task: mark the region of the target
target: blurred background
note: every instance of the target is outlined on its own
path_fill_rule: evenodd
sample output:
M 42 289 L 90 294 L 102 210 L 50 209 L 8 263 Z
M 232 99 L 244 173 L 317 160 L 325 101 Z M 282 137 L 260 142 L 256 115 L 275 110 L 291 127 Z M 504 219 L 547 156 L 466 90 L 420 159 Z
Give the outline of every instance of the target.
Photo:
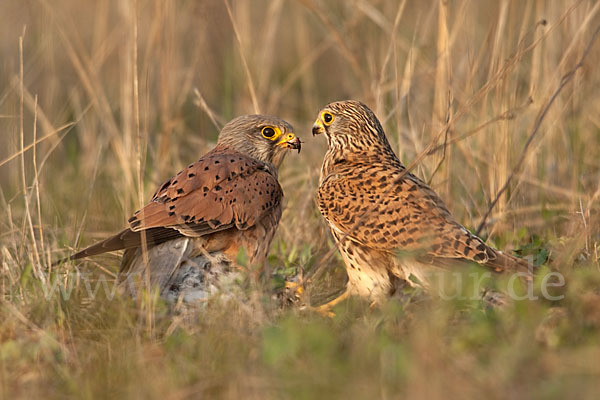
M 600 354 L 597 336 L 600 319 L 598 286 L 600 171 L 600 40 L 593 41 L 600 22 L 600 3 L 592 0 L 562 1 L 222 0 L 191 1 L 157 0 L 1 0 L 0 7 L 0 241 L 3 293 L 9 292 L 0 309 L 6 323 L 0 330 L 0 395 L 85 394 L 91 397 L 108 393 L 184 397 L 201 393 L 229 397 L 312 397 L 318 394 L 389 397 L 401 395 L 477 397 L 510 385 L 518 396 L 566 393 L 576 386 L 582 395 L 594 394 L 592 381 L 584 379 L 600 372 L 593 364 Z M 156 323 L 149 332 L 133 313 L 111 310 L 110 315 L 90 321 L 72 303 L 40 301 L 40 286 L 52 260 L 121 229 L 130 215 L 147 200 L 161 182 L 212 148 L 221 126 L 236 115 L 260 112 L 279 116 L 291 122 L 304 142 L 301 155 L 289 154 L 279 174 L 286 200 L 282 222 L 272 246 L 270 263 L 290 274 L 323 272 L 314 292 L 321 293 L 344 285 L 344 272 L 338 255 L 325 257 L 333 245 L 315 204 L 318 175 L 326 144 L 323 137 L 312 138 L 310 130 L 319 110 L 329 102 L 353 98 L 363 101 L 377 113 L 397 154 L 406 165 L 418 160 L 412 171 L 432 185 L 461 223 L 475 231 L 499 190 L 515 172 L 481 233 L 491 245 L 545 262 L 564 273 L 583 274 L 570 289 L 581 295 L 571 302 L 579 319 L 564 333 L 541 334 L 540 347 L 525 351 L 538 327 L 548 318 L 545 306 L 531 306 L 528 322 L 473 316 L 456 327 L 453 312 L 419 320 L 420 309 L 391 306 L 391 320 L 375 313 L 348 327 L 354 317 L 328 322 L 295 315 L 239 314 L 233 323 L 224 311 L 214 313 L 192 333 Z M 583 63 L 554 99 L 529 147 L 525 146 L 548 102 L 584 55 Z M 568 354 L 569 369 L 563 370 L 553 346 L 582 344 L 593 344 Z M 116 272 L 119 257 L 111 255 L 88 262 L 108 274 Z M 451 355 L 430 349 L 447 347 L 443 332 L 454 327 L 458 336 Z M 51 272 L 66 282 L 86 263 Z M 494 357 L 505 358 L 498 372 L 486 363 Z M 462 366 L 450 372 L 443 367 L 458 358 Z M 446 384 L 459 382 L 461 390 L 447 392 Z M 492 344 L 504 334 L 507 341 L 494 350 Z M 530 373 L 531 388 L 518 371 Z M 368 373 L 350 363 L 371 366 Z M 156 341 L 153 328 L 165 335 Z M 433 384 L 424 376 L 435 373 Z

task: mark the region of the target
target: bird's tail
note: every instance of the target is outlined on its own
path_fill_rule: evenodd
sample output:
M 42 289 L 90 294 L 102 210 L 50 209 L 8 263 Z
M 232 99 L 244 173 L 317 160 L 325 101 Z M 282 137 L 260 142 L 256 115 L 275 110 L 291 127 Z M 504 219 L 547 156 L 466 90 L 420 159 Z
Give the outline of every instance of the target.
M 485 265 L 488 267 L 493 268 L 496 272 L 519 273 L 527 280 L 531 280 L 533 277 L 535 266 L 531 260 L 529 260 L 504 253 L 498 250 L 494 250 L 495 258 L 488 261 Z
M 74 260 L 107 252 L 119 250 L 129 247 L 135 247 L 140 245 L 140 236 L 139 232 L 133 232 L 128 228 L 106 239 L 92 245 L 74 254 L 56 261 L 51 266 L 55 266 L 70 260 Z
M 128 228 L 110 237 L 92 245 L 70 256 L 59 260 L 53 263 L 52 266 L 55 266 L 70 260 L 74 260 L 118 250 L 135 248 L 141 246 L 142 236 L 142 231 L 135 232 Z M 179 232 L 173 229 L 160 227 L 148 229 L 144 231 L 145 240 L 148 246 L 153 246 L 175 238 L 181 236 Z

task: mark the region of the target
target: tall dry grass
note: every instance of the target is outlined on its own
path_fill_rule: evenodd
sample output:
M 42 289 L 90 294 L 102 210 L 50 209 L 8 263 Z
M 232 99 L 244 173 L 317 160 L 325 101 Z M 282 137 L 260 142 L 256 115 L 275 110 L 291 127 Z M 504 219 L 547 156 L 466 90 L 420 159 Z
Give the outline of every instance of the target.
M 600 20 L 597 1 L 423 1 L 358 0 L 148 1 L 3 0 L 0 4 L 0 251 L 2 255 L 0 350 L 0 397 L 56 396 L 207 397 L 483 397 L 550 397 L 567 394 L 593 398 L 597 390 L 599 316 L 600 86 L 600 39 L 593 42 Z M 87 290 L 78 272 L 114 277 L 118 257 L 110 255 L 53 270 L 50 264 L 68 249 L 80 247 L 120 229 L 160 182 L 213 147 L 219 127 L 235 115 L 258 112 L 278 115 L 292 122 L 305 142 L 301 156 L 289 155 L 279 175 L 286 195 L 286 210 L 271 251 L 271 262 L 286 271 L 322 272 L 307 284 L 312 298 L 322 297 L 343 284 L 343 270 L 313 200 L 325 142 L 309 135 L 317 111 L 328 102 L 348 98 L 361 99 L 377 112 L 400 158 L 440 193 L 459 221 L 476 230 L 500 190 L 509 182 L 490 214 L 482 234 L 500 249 L 550 255 L 550 266 L 569 276 L 568 295 L 556 314 L 540 303 L 519 306 L 504 313 L 458 312 L 455 304 L 418 305 L 393 303 L 381 310 L 368 310 L 360 301 L 349 302 L 332 322 L 291 310 L 282 313 L 267 306 L 259 313 L 232 306 L 214 306 L 191 328 L 172 318 L 159 302 L 149 305 L 112 301 L 93 303 L 93 311 L 80 305 Z M 44 289 L 56 279 L 75 288 L 70 300 L 44 295 Z M 529 146 L 525 146 L 542 113 L 549 106 Z M 562 80 L 586 56 L 567 83 Z

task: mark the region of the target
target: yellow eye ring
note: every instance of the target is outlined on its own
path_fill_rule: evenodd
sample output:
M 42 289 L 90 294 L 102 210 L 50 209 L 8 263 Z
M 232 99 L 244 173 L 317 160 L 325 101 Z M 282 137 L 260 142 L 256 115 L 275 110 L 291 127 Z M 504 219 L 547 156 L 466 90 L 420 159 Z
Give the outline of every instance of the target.
M 270 140 L 274 140 L 275 139 L 279 136 L 281 135 L 281 131 L 279 128 L 271 126 L 266 126 L 261 129 L 261 132 L 262 136 Z
M 334 116 L 330 113 L 325 111 L 325 112 L 322 113 L 321 118 L 324 124 L 327 126 L 331 125 L 334 120 Z

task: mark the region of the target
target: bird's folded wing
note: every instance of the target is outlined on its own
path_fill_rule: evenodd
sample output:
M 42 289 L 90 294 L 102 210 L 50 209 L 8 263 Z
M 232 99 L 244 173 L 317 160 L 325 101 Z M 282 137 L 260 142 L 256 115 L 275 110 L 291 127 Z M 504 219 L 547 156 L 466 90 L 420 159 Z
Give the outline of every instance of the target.
M 354 172 L 331 174 L 330 178 L 323 181 L 319 189 L 319 204 L 321 212 L 337 231 L 345 233 L 347 238 L 372 248 L 391 252 L 404 251 L 415 253 L 421 258 L 433 262 L 437 259 L 458 259 L 477 262 L 498 271 L 515 268 L 520 270 L 523 265 L 522 260 L 501 253 L 488 246 L 479 238 L 455 221 L 439 196 L 423 182 L 412 174 L 403 172 L 391 173 L 387 170 L 374 167 L 359 177 Z
M 277 180 L 276 172 L 267 165 L 240 153 L 222 150 L 217 147 L 199 160 L 189 166 L 161 185 L 152 198 L 151 202 L 136 213 L 129 221 L 130 227 L 107 239 L 73 254 L 69 259 L 76 259 L 117 250 L 138 247 L 142 241 L 142 230 L 146 242 L 150 247 L 181 236 L 202 236 L 234 227 L 243 231 L 253 226 L 262 218 L 278 208 L 283 196 L 282 190 Z
M 280 203 L 283 195 L 275 173 L 266 165 L 240 153 L 229 151 L 215 151 L 217 148 L 183 170 L 160 186 L 150 203 L 135 213 L 129 221 L 131 230 L 138 231 L 159 227 L 167 227 L 175 229 L 187 236 L 200 236 L 234 226 L 238 229 L 243 230 L 254 225 L 260 218 Z

